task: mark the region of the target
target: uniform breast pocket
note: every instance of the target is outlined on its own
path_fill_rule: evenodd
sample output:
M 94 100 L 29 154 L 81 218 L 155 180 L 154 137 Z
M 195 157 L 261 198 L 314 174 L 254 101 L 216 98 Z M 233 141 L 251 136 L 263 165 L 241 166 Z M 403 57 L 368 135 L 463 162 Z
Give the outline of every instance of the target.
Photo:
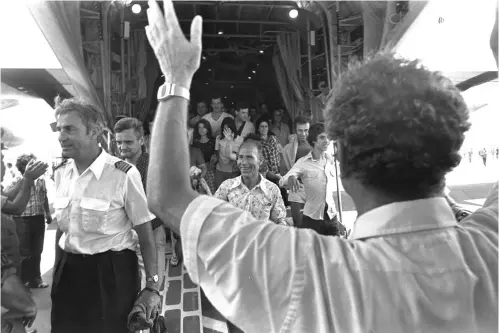
M 105 229 L 110 206 L 111 202 L 104 200 L 92 198 L 81 198 L 80 205 L 82 217 L 82 227 L 84 231 L 94 233 L 102 233 Z
M 67 231 L 68 229 L 69 222 L 70 218 L 69 205 L 70 201 L 70 197 L 56 197 L 54 201 L 53 206 L 55 213 L 55 218 L 57 222 L 62 230 Z

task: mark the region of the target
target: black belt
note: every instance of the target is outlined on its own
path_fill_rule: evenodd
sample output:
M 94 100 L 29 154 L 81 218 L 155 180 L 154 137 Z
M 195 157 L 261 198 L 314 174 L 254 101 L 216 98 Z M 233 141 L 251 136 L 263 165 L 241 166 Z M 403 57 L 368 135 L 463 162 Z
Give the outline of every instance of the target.
M 129 252 L 134 252 L 126 248 L 126 250 L 116 251 L 111 251 L 111 250 L 104 252 L 93 254 L 85 254 L 75 253 L 64 251 L 68 258 L 69 259 L 95 259 L 103 257 L 107 255 L 123 255 Z

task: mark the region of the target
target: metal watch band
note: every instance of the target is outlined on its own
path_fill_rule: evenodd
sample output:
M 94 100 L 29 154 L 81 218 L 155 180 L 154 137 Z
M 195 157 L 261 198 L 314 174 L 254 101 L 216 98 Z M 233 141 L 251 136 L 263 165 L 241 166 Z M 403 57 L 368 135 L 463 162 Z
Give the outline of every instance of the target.
M 190 99 L 190 93 L 188 89 L 176 84 L 165 83 L 158 88 L 157 98 L 160 102 L 161 101 L 167 100 L 169 98 L 175 96 L 181 97 L 189 101 Z

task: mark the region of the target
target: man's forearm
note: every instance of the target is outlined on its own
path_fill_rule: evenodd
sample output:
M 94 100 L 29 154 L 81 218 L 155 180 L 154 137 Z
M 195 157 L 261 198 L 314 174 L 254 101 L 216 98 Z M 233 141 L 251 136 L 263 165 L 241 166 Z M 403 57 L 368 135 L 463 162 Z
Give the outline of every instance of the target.
M 170 228 L 176 233 L 180 235 L 180 222 L 186 208 L 197 195 L 191 188 L 189 173 L 189 152 L 186 133 L 187 129 L 187 109 L 188 101 L 180 97 L 172 97 L 164 101 L 159 102 L 153 127 L 150 159 L 147 182 L 149 209 Z
M 32 179 L 25 177 L 21 180 L 22 184 L 14 200 L 6 202 L 1 211 L 7 214 L 18 215 L 23 213 L 29 200 L 31 191 L 31 187 L 34 183 Z
M 21 188 L 22 187 L 23 179 L 18 180 L 15 185 L 5 190 L 3 194 L 11 201 L 15 199 Z
M 151 277 L 158 274 L 158 270 L 157 255 L 156 250 L 155 239 L 151 225 L 151 222 L 147 222 L 136 227 L 135 229 L 138 235 L 141 253 L 144 261 L 144 266 L 147 277 Z M 152 282 L 148 282 L 146 286 L 158 289 L 157 283 Z

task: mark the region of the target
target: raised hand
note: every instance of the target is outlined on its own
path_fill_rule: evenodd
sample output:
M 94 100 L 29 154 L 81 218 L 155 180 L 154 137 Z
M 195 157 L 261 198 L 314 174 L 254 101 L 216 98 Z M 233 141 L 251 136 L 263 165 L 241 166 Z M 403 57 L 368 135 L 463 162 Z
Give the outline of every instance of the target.
M 25 171 L 24 176 L 28 178 L 29 179 L 34 180 L 41 176 L 45 173 L 48 168 L 48 164 L 41 161 L 37 161 L 32 159 L 27 165 Z
M 190 31 L 190 41 L 186 39 L 181 29 L 171 0 L 164 0 L 164 16 L 161 12 L 160 8 L 155 0 L 149 0 L 147 13 L 149 25 L 145 27 L 146 33 L 151 46 L 154 51 L 159 63 L 161 70 L 164 74 L 166 83 L 177 84 L 185 88 L 189 89 L 194 74 L 200 66 L 200 60 L 202 48 L 202 19 L 199 15 L 192 20 Z

